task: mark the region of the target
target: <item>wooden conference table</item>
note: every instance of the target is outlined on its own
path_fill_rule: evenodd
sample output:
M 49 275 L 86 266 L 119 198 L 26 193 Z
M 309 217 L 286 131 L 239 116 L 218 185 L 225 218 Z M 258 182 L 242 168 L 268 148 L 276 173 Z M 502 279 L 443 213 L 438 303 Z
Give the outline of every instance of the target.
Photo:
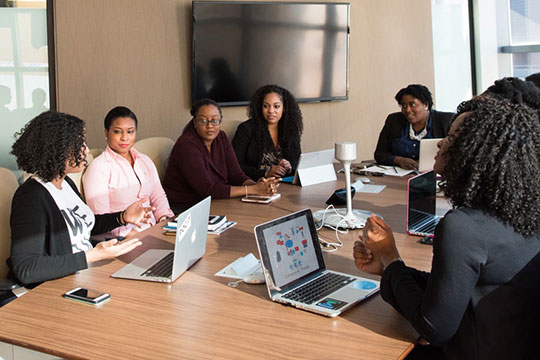
M 88 269 L 62 279 L 46 282 L 0 310 L 0 341 L 65 358 L 114 359 L 142 358 L 231 359 L 393 359 L 404 357 L 412 348 L 417 335 L 412 326 L 377 294 L 354 307 L 337 318 L 328 318 L 271 302 L 264 285 L 239 284 L 236 288 L 228 287 L 229 279 L 215 276 L 216 272 L 239 257 L 251 252 L 259 257 L 252 229 L 255 225 L 307 207 L 315 211 L 324 208 L 326 200 L 334 190 L 344 186 L 343 174 L 337 181 L 304 187 L 284 184 L 279 188 L 282 198 L 268 205 L 244 203 L 237 199 L 212 201 L 211 214 L 224 214 L 239 224 L 219 236 L 209 235 L 206 256 L 172 284 L 115 279 L 108 276 L 147 248 L 158 247 L 171 248 L 174 238 L 163 235 L 160 225 L 141 233 L 145 245 L 120 259 L 100 262 Z M 406 178 L 372 177 L 372 183 L 388 185 L 380 194 L 355 194 L 353 208 L 373 211 L 383 216 L 394 230 L 401 255 L 408 265 L 429 270 L 432 251 L 430 246 L 418 244 L 418 237 L 407 236 L 404 231 L 406 218 Z M 352 246 L 361 230 L 356 230 L 341 236 L 345 246 L 336 252 L 325 254 L 327 268 L 360 275 L 352 260 Z M 111 300 L 98 307 L 69 300 L 61 296 L 64 292 L 78 286 L 111 293 Z M 327 239 L 335 239 L 333 231 L 326 229 L 320 233 Z

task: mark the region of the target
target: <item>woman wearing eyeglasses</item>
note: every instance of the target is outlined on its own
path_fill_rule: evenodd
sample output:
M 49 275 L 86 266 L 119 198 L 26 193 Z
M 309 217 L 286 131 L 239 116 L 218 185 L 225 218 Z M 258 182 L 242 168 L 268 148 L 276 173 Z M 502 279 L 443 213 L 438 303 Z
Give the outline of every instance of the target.
M 401 111 L 389 115 L 380 134 L 374 156 L 378 164 L 385 165 L 398 166 L 404 169 L 418 169 L 418 164 L 420 140 L 434 138 L 443 138 L 447 136 L 453 113 L 436 111 L 432 109 L 433 104 L 432 95 L 428 88 L 422 85 L 412 84 L 400 90 L 395 97 Z
M 221 109 L 217 103 L 210 99 L 201 99 L 194 104 L 190 112 L 193 118 L 186 126 L 172 150 L 166 171 L 163 185 L 174 213 L 182 211 L 210 195 L 214 199 L 220 199 L 250 195 L 271 195 L 275 193 L 277 188 L 279 179 L 273 178 L 261 178 L 256 182 L 250 179 L 241 169 L 231 144 L 225 133 L 221 130 L 222 114 Z

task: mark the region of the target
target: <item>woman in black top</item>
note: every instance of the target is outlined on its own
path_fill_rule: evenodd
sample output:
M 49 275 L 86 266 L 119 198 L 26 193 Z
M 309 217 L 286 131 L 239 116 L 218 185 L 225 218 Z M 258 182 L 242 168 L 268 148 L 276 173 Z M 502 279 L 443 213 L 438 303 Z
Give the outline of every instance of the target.
M 389 115 L 380 134 L 374 156 L 378 164 L 385 165 L 396 165 L 404 169 L 418 169 L 419 145 L 421 139 L 440 138 L 446 137 L 453 113 L 441 112 L 432 109 L 433 104 L 432 95 L 428 88 L 422 85 L 412 84 L 400 90 L 395 97 L 401 111 Z
M 522 100 L 524 96 L 497 96 L 490 92 L 461 104 L 448 136 L 440 141 L 434 170 L 443 175 L 442 188 L 454 207 L 439 223 L 435 232 L 431 273 L 427 273 L 405 266 L 396 246 L 392 230 L 379 218 L 372 216 L 367 222 L 361 242 L 356 242 L 354 248 L 355 262 L 362 271 L 381 275 L 381 296 L 411 322 L 420 335 L 450 359 L 476 359 L 539 358 L 540 350 L 537 345 L 540 293 L 537 277 L 540 265 L 540 120 L 539 111 Z M 535 98 L 540 99 L 540 91 L 533 89 Z
M 259 88 L 254 94 L 248 108 L 248 115 L 250 119 L 240 124 L 232 141 L 234 149 L 242 170 L 255 181 L 262 177 L 281 177 L 293 174 L 296 169 L 301 151 L 300 143 L 303 127 L 301 111 L 293 95 L 287 90 L 276 85 L 266 85 Z
M 87 268 L 88 264 L 105 259 L 110 259 L 128 252 L 142 244 L 137 238 L 120 242 L 115 239 L 102 242 L 93 248 L 89 240 L 91 234 L 102 234 L 126 223 L 139 224 L 146 221 L 149 209 L 141 205 L 148 199 L 143 199 L 134 203 L 122 212 L 94 216 L 89 208 L 82 201 L 75 185 L 66 175 L 70 173 L 81 172 L 86 164 L 88 149 L 86 145 L 84 122 L 75 116 L 49 111 L 39 115 L 28 123 L 19 135 L 12 148 L 12 154 L 16 156 L 19 168 L 34 175 L 18 188 L 12 201 L 11 214 L 11 255 L 8 260 L 9 276 L 27 287 L 33 287 L 44 281 L 62 277 Z

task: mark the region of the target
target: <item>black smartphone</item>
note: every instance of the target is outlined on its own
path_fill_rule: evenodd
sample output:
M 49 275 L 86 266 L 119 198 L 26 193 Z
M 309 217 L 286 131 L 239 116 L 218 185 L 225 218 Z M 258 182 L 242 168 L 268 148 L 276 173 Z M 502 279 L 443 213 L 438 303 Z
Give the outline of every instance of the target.
M 335 191 L 331 196 L 326 202 L 327 205 L 331 205 L 340 206 L 345 205 L 347 204 L 346 199 L 346 188 L 342 188 Z M 354 197 L 355 193 L 355 189 L 352 185 L 351 188 L 351 199 Z
M 104 293 L 93 290 L 80 287 L 78 287 L 64 293 L 63 296 L 67 298 L 79 301 L 90 304 L 97 305 L 107 300 L 111 297 L 109 293 Z

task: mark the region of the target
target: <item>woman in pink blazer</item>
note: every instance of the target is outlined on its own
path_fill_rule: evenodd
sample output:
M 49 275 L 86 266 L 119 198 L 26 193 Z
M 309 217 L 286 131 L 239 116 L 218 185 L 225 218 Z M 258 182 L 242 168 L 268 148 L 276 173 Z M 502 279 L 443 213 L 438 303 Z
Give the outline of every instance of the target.
M 163 219 L 173 216 L 165 193 L 161 185 L 157 170 L 151 159 L 133 148 L 136 139 L 137 121 L 136 115 L 129 109 L 120 105 L 112 109 L 106 116 L 104 122 L 107 146 L 103 153 L 95 159 L 88 167 L 83 178 L 83 186 L 87 205 L 97 214 L 108 213 L 122 210 L 137 199 L 149 198 L 149 203 L 145 205 L 155 208 L 148 224 L 138 227 L 130 224 L 115 229 L 110 233 L 115 236 L 124 236 L 135 233 L 155 224 Z

